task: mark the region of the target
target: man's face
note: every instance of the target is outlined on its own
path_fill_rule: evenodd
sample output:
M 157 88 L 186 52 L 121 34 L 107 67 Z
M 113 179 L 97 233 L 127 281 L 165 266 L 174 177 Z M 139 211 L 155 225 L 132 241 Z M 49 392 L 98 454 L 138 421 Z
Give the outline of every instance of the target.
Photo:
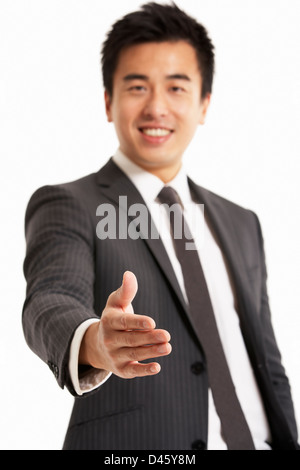
M 209 103 L 210 95 L 201 100 L 201 91 L 202 81 L 194 48 L 184 40 L 175 42 L 147 43 L 128 47 L 121 52 L 117 67 L 113 79 L 113 94 L 112 98 L 105 94 L 106 110 L 109 122 L 114 122 L 121 149 L 125 155 L 138 165 L 158 176 L 166 182 L 174 177 L 180 168 L 182 155 L 190 142 L 199 124 L 203 124 Z

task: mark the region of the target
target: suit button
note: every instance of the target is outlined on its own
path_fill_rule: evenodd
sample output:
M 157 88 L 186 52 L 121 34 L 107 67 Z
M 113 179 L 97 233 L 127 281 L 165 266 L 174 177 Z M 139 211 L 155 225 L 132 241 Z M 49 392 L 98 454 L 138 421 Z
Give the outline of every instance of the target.
M 193 451 L 194 450 L 206 450 L 206 443 L 204 441 L 200 440 L 197 440 L 193 442 L 191 447 Z
M 192 373 L 196 375 L 200 375 L 203 372 L 204 368 L 204 364 L 201 362 L 196 362 L 191 365 L 191 369 Z

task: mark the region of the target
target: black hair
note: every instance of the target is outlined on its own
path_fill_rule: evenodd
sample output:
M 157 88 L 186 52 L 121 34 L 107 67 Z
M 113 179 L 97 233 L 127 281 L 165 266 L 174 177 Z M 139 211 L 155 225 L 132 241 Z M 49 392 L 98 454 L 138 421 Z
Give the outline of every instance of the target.
M 212 86 L 214 71 L 214 47 L 204 26 L 199 23 L 180 9 L 172 2 L 170 5 L 151 2 L 142 6 L 140 10 L 128 14 L 116 22 L 108 33 L 102 48 L 102 69 L 103 83 L 106 90 L 111 97 L 113 93 L 113 77 L 117 66 L 120 53 L 124 48 L 139 44 L 153 42 L 177 41 L 184 40 L 194 47 L 197 55 L 198 64 L 202 79 L 202 87 L 201 94 L 202 98 L 212 91 Z

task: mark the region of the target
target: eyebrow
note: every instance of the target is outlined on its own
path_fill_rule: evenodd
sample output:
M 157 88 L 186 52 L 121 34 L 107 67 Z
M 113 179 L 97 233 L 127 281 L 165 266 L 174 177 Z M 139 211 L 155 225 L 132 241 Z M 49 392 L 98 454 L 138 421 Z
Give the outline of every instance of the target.
M 124 77 L 123 78 L 124 81 L 138 80 L 142 80 L 146 81 L 150 78 L 145 75 L 132 73 L 133 74 L 129 74 Z
M 184 74 L 171 74 L 173 75 L 169 75 L 165 78 L 172 80 L 172 79 L 176 79 L 188 81 L 191 81 L 190 77 L 188 75 Z
M 148 81 L 149 79 L 150 78 L 146 75 L 133 73 L 131 74 L 129 74 L 123 77 L 123 79 L 125 82 L 135 80 L 139 80 Z M 167 80 L 178 79 L 180 80 L 191 81 L 190 77 L 188 75 L 179 73 L 175 73 L 177 74 L 173 74 L 166 76 L 166 78 Z

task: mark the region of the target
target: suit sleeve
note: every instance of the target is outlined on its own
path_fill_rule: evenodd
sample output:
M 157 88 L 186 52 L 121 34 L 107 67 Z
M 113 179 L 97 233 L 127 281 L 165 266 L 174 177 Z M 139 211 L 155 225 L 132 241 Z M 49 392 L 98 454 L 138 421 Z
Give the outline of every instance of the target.
M 273 385 L 277 398 L 282 410 L 286 417 L 292 434 L 293 434 L 294 439 L 297 443 L 297 426 L 295 416 L 293 403 L 289 381 L 282 363 L 281 353 L 280 353 L 273 329 L 267 289 L 267 273 L 264 249 L 264 243 L 260 224 L 256 215 L 255 215 L 257 226 L 260 248 L 260 254 L 262 278 L 261 293 L 261 311 L 260 311 L 266 356 L 267 367 L 270 374 Z
M 25 338 L 29 346 L 51 369 L 61 387 L 67 386 L 71 393 L 75 394 L 69 374 L 68 365 L 70 345 L 75 331 L 80 324 L 89 318 L 97 318 L 94 308 L 94 259 L 93 255 L 94 243 L 92 222 L 88 212 L 82 204 L 72 195 L 71 191 L 62 186 L 47 186 L 40 189 L 32 196 L 27 208 L 25 220 L 25 230 L 27 249 L 24 264 L 24 273 L 27 283 L 26 299 L 24 304 L 22 319 Z

